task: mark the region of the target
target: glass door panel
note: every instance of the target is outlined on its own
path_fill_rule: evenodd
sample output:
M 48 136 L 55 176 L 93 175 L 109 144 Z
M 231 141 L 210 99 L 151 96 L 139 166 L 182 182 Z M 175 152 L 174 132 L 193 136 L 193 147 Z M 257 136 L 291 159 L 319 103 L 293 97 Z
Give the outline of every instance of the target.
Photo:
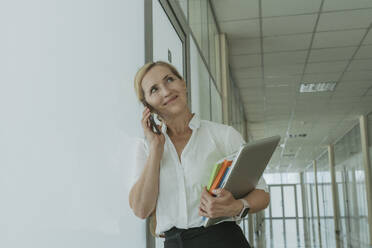
M 284 202 L 284 207 L 285 217 L 296 217 L 296 206 L 295 195 L 295 191 L 294 186 L 283 186 Z
M 302 199 L 302 196 L 301 185 L 297 185 L 296 188 L 297 186 L 296 190 L 297 194 L 297 203 L 298 213 L 298 217 L 303 217 L 303 208 L 302 201 L 305 199 Z
M 281 187 L 279 186 L 270 186 L 270 191 L 271 201 L 270 199 L 271 205 L 271 209 L 272 217 L 283 217 L 283 213 L 282 196 Z

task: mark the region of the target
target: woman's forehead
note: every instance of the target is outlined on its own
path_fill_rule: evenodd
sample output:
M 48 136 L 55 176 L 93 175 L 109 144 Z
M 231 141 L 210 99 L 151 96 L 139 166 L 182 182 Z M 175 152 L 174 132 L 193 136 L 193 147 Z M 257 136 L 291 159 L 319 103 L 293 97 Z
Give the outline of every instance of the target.
M 143 78 L 142 82 L 142 86 L 151 86 L 151 85 L 156 83 L 162 81 L 164 77 L 170 74 L 172 74 L 171 70 L 167 67 L 158 65 L 156 65 L 147 72 Z

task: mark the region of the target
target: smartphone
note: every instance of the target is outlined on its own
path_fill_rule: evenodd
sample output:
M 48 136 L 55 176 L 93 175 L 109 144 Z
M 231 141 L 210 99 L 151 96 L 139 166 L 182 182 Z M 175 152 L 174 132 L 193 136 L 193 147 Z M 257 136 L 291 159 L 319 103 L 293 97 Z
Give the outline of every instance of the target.
M 161 134 L 161 132 L 155 122 L 152 111 L 153 111 L 153 108 L 145 101 L 143 101 L 144 106 L 148 107 L 149 108 L 151 113 L 150 114 L 149 121 L 150 119 L 150 127 L 153 132 L 159 135 Z

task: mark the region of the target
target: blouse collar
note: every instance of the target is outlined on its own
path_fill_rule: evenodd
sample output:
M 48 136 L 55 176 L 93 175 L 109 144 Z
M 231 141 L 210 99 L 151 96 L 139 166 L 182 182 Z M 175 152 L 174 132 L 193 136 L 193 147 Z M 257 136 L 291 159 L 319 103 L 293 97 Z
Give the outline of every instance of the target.
M 192 118 L 189 123 L 189 126 L 193 131 L 199 128 L 201 124 L 200 118 L 198 114 L 196 113 L 194 113 Z M 165 133 L 166 133 L 167 129 L 167 127 L 165 123 L 163 123 L 162 128 L 162 132 Z

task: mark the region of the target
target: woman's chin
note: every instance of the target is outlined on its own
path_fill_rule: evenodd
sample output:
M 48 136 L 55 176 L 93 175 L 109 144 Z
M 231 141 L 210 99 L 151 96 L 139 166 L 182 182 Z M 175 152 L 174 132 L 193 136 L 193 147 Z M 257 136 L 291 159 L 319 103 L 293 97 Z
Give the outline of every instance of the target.
M 176 116 L 187 112 L 187 104 L 186 106 L 176 105 L 172 105 L 174 106 L 169 106 L 166 110 L 165 112 L 164 110 L 164 115 L 172 116 Z

